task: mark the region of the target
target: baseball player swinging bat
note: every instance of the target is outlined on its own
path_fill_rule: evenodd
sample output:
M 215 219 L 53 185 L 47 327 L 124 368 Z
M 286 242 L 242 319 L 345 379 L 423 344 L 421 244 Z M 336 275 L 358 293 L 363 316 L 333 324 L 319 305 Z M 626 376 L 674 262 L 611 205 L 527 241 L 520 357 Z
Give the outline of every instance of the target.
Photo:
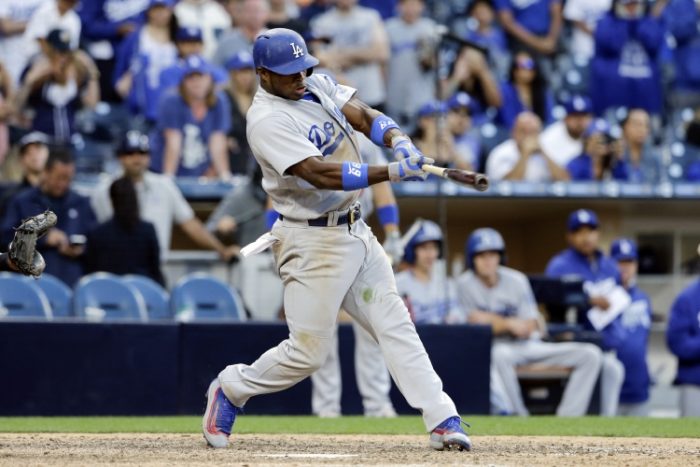
M 425 164 L 420 168 L 424 171 L 465 186 L 470 186 L 478 191 L 482 192 L 487 190 L 489 186 L 489 181 L 487 176 L 483 174 L 475 172 L 451 168 L 446 168 Z

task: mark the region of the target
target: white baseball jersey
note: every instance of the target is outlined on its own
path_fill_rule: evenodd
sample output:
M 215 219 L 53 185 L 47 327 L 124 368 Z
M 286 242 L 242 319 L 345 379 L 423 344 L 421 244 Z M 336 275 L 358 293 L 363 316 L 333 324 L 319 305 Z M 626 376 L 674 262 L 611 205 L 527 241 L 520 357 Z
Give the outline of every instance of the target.
M 286 218 L 297 220 L 315 219 L 329 212 L 348 209 L 359 196 L 359 191 L 321 190 L 314 187 L 306 181 L 286 172 L 290 167 L 310 157 L 317 156 L 336 162 L 360 162 L 361 158 L 355 132 L 340 110 L 355 93 L 355 89 L 335 83 L 328 75 L 314 74 L 306 79 L 307 93 L 302 99 L 295 101 L 276 96 L 259 87 L 247 115 L 247 135 L 253 154 L 262 168 L 263 178 L 262 185 L 272 200 L 274 209 Z
M 444 323 L 453 316 L 459 316 L 457 305 L 456 296 L 453 282 L 439 271 L 435 270 L 431 276 L 431 280 L 427 283 L 417 279 L 411 270 L 406 270 L 396 274 L 396 282 L 399 295 L 407 300 L 412 319 L 417 324 L 437 324 Z

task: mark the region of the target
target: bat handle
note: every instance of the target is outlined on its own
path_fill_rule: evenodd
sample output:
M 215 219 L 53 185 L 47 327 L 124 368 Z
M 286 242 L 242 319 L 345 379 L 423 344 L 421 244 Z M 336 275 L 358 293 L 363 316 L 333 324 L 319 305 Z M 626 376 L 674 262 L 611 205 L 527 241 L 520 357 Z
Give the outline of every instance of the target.
M 440 177 L 446 178 L 446 168 L 434 166 L 435 165 L 424 164 L 421 168 L 423 171 Z

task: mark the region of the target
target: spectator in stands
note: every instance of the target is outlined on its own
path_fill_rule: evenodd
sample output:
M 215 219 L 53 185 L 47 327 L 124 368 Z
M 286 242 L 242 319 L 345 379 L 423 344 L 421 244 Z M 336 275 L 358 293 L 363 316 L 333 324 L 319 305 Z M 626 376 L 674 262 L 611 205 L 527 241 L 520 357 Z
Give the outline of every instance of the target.
M 391 53 L 388 64 L 387 77 L 387 112 L 403 127 L 409 128 L 413 124 L 416 113 L 420 105 L 435 98 L 435 77 L 434 48 L 436 44 L 435 29 L 436 25 L 433 20 L 422 16 L 424 5 L 423 0 L 400 0 L 398 6 L 399 16 L 387 20 L 386 29 Z
M 389 43 L 382 19 L 377 11 L 357 5 L 357 0 L 336 0 L 334 8 L 316 17 L 311 23 L 311 31 L 317 37 L 327 37 L 331 39 L 330 45 L 322 50 L 315 52 L 321 66 L 327 68 L 333 72 L 342 74 L 349 85 L 357 89 L 357 96 L 364 102 L 376 109 L 383 110 L 387 98 L 382 68 L 390 57 Z
M 282 28 L 291 29 L 303 36 L 308 32 L 308 23 L 297 15 L 293 16 L 290 13 L 289 1 L 285 0 L 269 0 L 269 5 L 270 9 L 266 27 L 270 29 L 277 28 Z
M 683 290 L 676 298 L 670 310 L 668 325 L 666 332 L 666 340 L 668 348 L 678 359 L 678 367 L 674 384 L 680 385 L 680 413 L 682 417 L 700 417 L 700 311 L 700 280 L 696 279 Z M 700 244 L 698 249 L 700 253 Z
M 673 89 L 671 96 L 673 106 L 677 108 L 688 106 L 696 107 L 700 106 L 700 32 L 697 26 L 700 21 L 700 3 L 690 0 L 670 0 L 663 15 L 664 22 L 670 34 L 675 40 L 676 46 L 672 53 L 675 70 Z
M 15 228 L 25 219 L 49 209 L 57 215 L 58 219 L 56 226 L 48 231 L 46 235 L 37 241 L 37 248 L 46 260 L 46 272 L 56 276 L 71 287 L 79 280 L 83 273 L 82 255 L 83 255 L 86 235 L 97 223 L 88 199 L 69 188 L 75 173 L 75 164 L 67 151 L 54 150 L 46 163 L 45 171 L 40 185 L 20 193 L 10 201 L 7 211 L 2 221 L 1 235 L 3 244 L 7 245 L 13 238 Z
M 521 112 L 528 110 L 534 113 L 547 125 L 552 122 L 552 109 L 554 100 L 538 63 L 529 52 L 521 51 L 514 55 L 510 68 L 508 81 L 501 81 L 500 89 L 502 100 L 502 104 L 499 109 L 497 121 L 508 129 L 512 128 L 516 118 Z
M 222 34 L 212 60 L 215 65 L 222 66 L 234 55 L 242 51 L 247 51 L 252 53 L 253 42 L 258 35 L 266 30 L 265 26 L 268 20 L 269 14 L 269 6 L 267 0 L 242 0 L 240 7 L 240 16 L 236 19 L 228 8 L 235 26 Z
M 685 130 L 685 152 L 687 156 L 683 173 L 685 180 L 695 182 L 700 181 L 700 107 L 695 113 L 692 121 L 687 126 Z
M 658 59 L 663 43 L 664 32 L 660 20 L 647 12 L 648 4 L 641 0 L 614 0 L 612 9 L 599 21 L 595 31 L 595 54 L 591 63 L 591 82 L 596 84 L 590 88 L 595 113 L 600 116 L 609 108 L 618 106 L 644 108 L 648 113 L 659 114 L 662 105 L 660 73 Z
M 622 156 L 622 144 L 613 134 L 609 125 L 604 119 L 595 119 L 589 125 L 583 137 L 583 152 L 568 163 L 566 167 L 573 181 L 599 181 L 616 179 L 614 169 Z
M 441 91 L 443 96 L 450 96 L 460 91 L 468 94 L 476 101 L 479 112 L 484 112 L 488 107 L 500 108 L 504 101 L 498 84 L 483 54 L 477 50 L 465 47 L 461 49 L 455 61 L 452 65 L 448 78 L 442 80 Z
M 459 18 L 453 23 L 452 28 L 458 36 L 481 45 L 487 49 L 490 61 L 495 67 L 499 75 L 505 75 L 507 71 L 508 56 L 510 55 L 505 34 L 499 25 L 495 20 L 495 12 L 492 0 L 473 0 L 468 6 L 466 12 L 465 17 Z
M 454 147 L 460 159 L 464 161 L 474 170 L 483 171 L 481 157 L 482 152 L 481 143 L 478 130 L 472 127 L 472 114 L 475 108 L 474 102 L 468 94 L 462 92 L 458 92 L 449 99 L 446 104 L 448 109 L 447 118 L 447 125 L 454 139 Z
M 14 101 L 15 97 L 14 85 L 11 77 L 3 63 L 0 60 L 0 164 L 2 164 L 9 150 L 10 142 L 9 125 L 15 113 Z
M 572 35 L 569 49 L 575 60 L 577 60 L 587 63 L 592 57 L 594 53 L 594 33 L 598 22 L 610 9 L 612 4 L 612 0 L 566 0 L 563 12 L 563 17 L 568 21 L 572 23 Z
M 562 2 L 558 0 L 533 0 L 529 1 L 507 0 L 496 0 L 495 3 L 500 21 L 511 41 L 511 50 L 516 50 L 523 47 L 527 48 L 533 53 L 547 56 L 555 53 L 562 27 Z
M 494 148 L 489 155 L 486 162 L 486 172 L 492 181 L 507 180 L 519 180 L 535 182 L 554 181 L 564 181 L 569 179 L 569 174 L 552 159 L 540 146 L 541 122 L 538 116 L 531 112 L 526 111 L 518 115 L 512 130 L 512 137 Z
M 611 246 L 610 255 L 617 263 L 621 284 L 630 295 L 631 303 L 615 320 L 602 330 L 603 345 L 606 350 L 614 350 L 618 359 L 624 366 L 625 376 L 620 395 L 619 415 L 628 416 L 649 416 L 648 404 L 650 379 L 646 356 L 652 315 L 651 303 L 647 294 L 637 286 L 637 276 L 638 260 L 637 247 L 634 241 L 625 238 L 615 239 Z
M 443 253 L 443 236 L 440 227 L 432 221 L 417 219 L 404 236 L 406 240 L 403 261 L 409 267 L 395 275 L 398 292 L 405 302 L 413 321 L 417 324 L 434 324 L 459 322 L 460 315 L 456 300 L 454 285 L 437 264 Z
M 32 110 L 31 121 L 32 131 L 38 131 L 49 135 L 56 144 L 67 144 L 73 135 L 76 112 L 82 108 L 93 108 L 100 101 L 99 84 L 99 72 L 93 61 L 85 52 L 72 48 L 70 35 L 67 31 L 56 29 L 50 32 L 45 41 L 45 52 L 35 57 L 24 75 L 17 99 L 17 109 Z
M 114 89 L 113 80 L 117 52 L 125 38 L 137 30 L 143 22 L 144 13 L 149 5 L 149 0 L 92 0 L 81 2 L 78 8 L 78 12 L 82 23 L 82 39 L 85 49 L 95 62 L 100 72 L 100 89 L 103 100 L 110 102 L 118 102 L 120 99 Z
M 592 103 L 588 97 L 580 95 L 574 95 L 564 103 L 566 114 L 564 118 L 548 126 L 542 133 L 540 139 L 540 144 L 543 150 L 552 157 L 553 161 L 561 167 L 566 167 L 571 160 L 583 152 L 583 135 L 591 124 L 592 114 Z
M 623 152 L 619 162 L 615 165 L 613 173 L 616 179 L 639 183 L 656 183 L 660 180 L 661 172 L 660 156 L 650 143 L 650 116 L 645 110 L 637 108 L 629 111 L 621 123 Z
M 204 228 L 202 224 L 195 216 L 193 211 L 171 178 L 148 171 L 150 162 L 148 137 L 137 131 L 128 131 L 121 141 L 117 152 L 124 174 L 133 182 L 138 195 L 141 217 L 144 221 L 152 223 L 155 228 L 161 250 L 160 260 L 167 259 L 171 241 L 172 226 L 176 222 L 188 237 L 201 247 L 217 251 L 222 259 L 229 261 L 238 251 L 234 248 L 226 248 Z M 109 196 L 110 180 L 97 186 L 92 195 L 92 204 L 99 221 L 104 222 L 113 216 L 113 211 Z
M 212 59 L 217 48 L 219 39 L 223 34 L 231 25 L 231 19 L 225 8 L 218 2 L 214 0 L 179 0 L 175 6 L 174 12 L 178 20 L 178 24 L 182 27 L 188 28 L 192 27 L 201 29 L 203 37 L 204 49 L 200 54 L 208 60 Z
M 44 134 L 37 132 L 32 132 L 23 136 L 18 145 L 19 153 L 19 160 L 22 172 L 22 177 L 21 181 L 5 189 L 0 198 L 0 220 L 4 217 L 7 206 L 11 199 L 26 189 L 38 186 L 40 182 L 49 155 L 48 138 Z
M 562 399 L 557 409 L 557 416 L 582 416 L 586 414 L 601 365 L 601 350 L 593 344 L 573 342 L 557 343 L 543 342 L 541 338 L 546 331 L 527 277 L 520 272 L 505 266 L 505 243 L 499 232 L 490 228 L 479 228 L 472 233 L 465 244 L 465 254 L 468 270 L 457 278 L 456 287 L 461 310 L 467 323 L 491 326 L 495 340 L 492 346 L 490 388 L 492 413 L 496 414 L 525 416 L 529 414 L 523 400 L 516 370 L 519 365 L 538 363 L 563 366 L 572 368 Z
M 146 22 L 127 37 L 120 46 L 114 71 L 115 88 L 118 94 L 126 101 L 131 112 L 145 118 L 146 127 L 151 129 L 157 117 L 158 101 L 160 94 L 160 84 L 159 79 L 163 70 L 176 63 L 177 51 L 174 40 L 177 29 L 177 20 L 173 13 L 174 0 L 151 0 L 146 13 Z
M 21 2 L 0 2 L 0 63 L 4 64 L 11 78 L 11 82 L 15 87 L 19 82 L 19 77 L 26 63 L 26 57 L 24 49 L 24 34 L 29 20 L 35 11 L 43 4 L 51 0 L 25 0 Z
M 157 124 L 154 134 L 152 168 L 169 176 L 217 176 L 224 181 L 231 178 L 228 156 L 226 135 L 230 129 L 230 111 L 227 100 L 221 92 L 216 91 L 211 72 L 211 68 L 200 56 L 191 56 L 186 59 L 185 69 L 177 92 L 166 93 L 160 101 Z
M 45 49 L 46 38 L 52 30 L 60 29 L 67 32 L 71 50 L 78 49 L 81 32 L 81 23 L 80 18 L 74 10 L 79 0 L 45 0 L 32 14 L 25 28 L 23 36 L 22 57 L 17 56 L 19 70 L 24 70 L 26 65 L 34 55 Z
M 619 276 L 616 263 L 602 252 L 598 247 L 599 239 L 599 224 L 597 215 L 592 211 L 584 209 L 579 209 L 570 214 L 567 224 L 567 241 L 570 247 L 551 258 L 545 271 L 547 276 L 558 278 L 564 277 L 582 280 L 589 284 L 583 288 L 588 292 L 589 306 L 607 310 L 610 306 L 609 297 L 599 292 L 606 285 L 609 291 L 618 282 Z M 617 414 L 621 388 L 624 380 L 624 367 L 612 352 L 604 352 L 601 374 L 601 415 L 608 416 L 613 416 Z M 586 324 L 590 324 L 585 317 Z
M 160 249 L 155 229 L 152 223 L 141 220 L 136 190 L 130 178 L 123 176 L 110 184 L 109 194 L 114 213 L 112 218 L 100 224 L 88 233 L 85 257 L 85 268 L 87 273 L 102 271 L 119 275 L 134 274 L 149 277 L 165 287 L 164 279 L 160 267 Z
M 440 101 L 432 100 L 421 106 L 418 110 L 417 117 L 418 117 L 417 126 L 412 136 L 413 141 L 420 151 L 434 159 L 437 165 L 454 167 L 465 170 L 469 170 L 472 168 L 470 154 L 460 154 L 457 150 L 455 143 L 454 137 L 447 125 L 440 124 L 439 120 L 446 111 L 446 105 Z
M 232 173 L 248 173 L 252 166 L 257 166 L 248 143 L 246 133 L 246 115 L 257 89 L 257 82 L 252 55 L 245 50 L 235 55 L 225 64 L 229 74 L 229 83 L 226 87 L 224 95 L 228 101 L 231 114 L 231 125 L 228 134 L 228 144 L 229 162 Z

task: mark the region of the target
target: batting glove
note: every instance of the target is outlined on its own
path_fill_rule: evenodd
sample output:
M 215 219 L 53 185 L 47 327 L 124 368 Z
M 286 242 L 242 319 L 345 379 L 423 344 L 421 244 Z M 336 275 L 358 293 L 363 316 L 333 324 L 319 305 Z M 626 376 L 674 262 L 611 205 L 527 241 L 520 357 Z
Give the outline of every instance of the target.
M 413 143 L 409 137 L 404 135 L 399 136 L 393 136 L 391 143 L 392 145 L 394 158 L 399 161 L 415 155 L 423 155 L 417 147 Z
M 421 155 L 414 155 L 402 160 L 388 164 L 388 169 L 389 177 L 392 182 L 407 181 L 423 181 L 429 175 L 420 168 L 425 164 L 432 164 L 436 161 L 432 159 Z
M 391 262 L 392 266 L 398 265 L 400 261 L 403 256 L 404 251 L 401 240 L 400 234 L 398 231 L 394 231 L 387 234 L 386 238 L 382 246 L 385 252 L 389 258 Z

